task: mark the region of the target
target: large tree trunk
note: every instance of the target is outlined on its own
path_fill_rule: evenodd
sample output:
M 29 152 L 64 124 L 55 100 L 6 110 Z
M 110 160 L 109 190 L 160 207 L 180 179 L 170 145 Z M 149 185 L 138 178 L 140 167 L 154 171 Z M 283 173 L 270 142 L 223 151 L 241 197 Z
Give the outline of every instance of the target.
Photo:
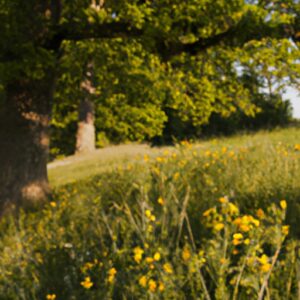
M 49 188 L 47 174 L 47 160 L 49 144 L 48 129 L 50 110 L 50 101 L 52 96 L 54 76 L 49 75 L 42 80 L 30 80 L 22 79 L 16 82 L 12 85 L 7 85 L 5 99 L 0 104 L 0 214 L 13 207 L 20 206 L 35 206 L 46 200 L 49 193 Z
M 76 152 L 77 154 L 84 153 L 88 153 L 94 151 L 96 147 L 95 146 L 95 136 L 94 113 L 94 107 L 92 102 L 86 99 L 82 101 L 81 102 L 79 108 L 79 118 L 77 134 L 76 141 Z

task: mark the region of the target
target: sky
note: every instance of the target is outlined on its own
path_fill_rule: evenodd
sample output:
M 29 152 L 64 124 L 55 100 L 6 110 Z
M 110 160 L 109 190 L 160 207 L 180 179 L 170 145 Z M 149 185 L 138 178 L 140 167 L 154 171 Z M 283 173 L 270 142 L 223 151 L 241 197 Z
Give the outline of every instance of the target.
M 288 88 L 286 93 L 284 97 L 285 99 L 289 99 L 291 101 L 293 108 L 293 116 L 296 118 L 300 118 L 300 96 L 298 91 L 292 88 Z

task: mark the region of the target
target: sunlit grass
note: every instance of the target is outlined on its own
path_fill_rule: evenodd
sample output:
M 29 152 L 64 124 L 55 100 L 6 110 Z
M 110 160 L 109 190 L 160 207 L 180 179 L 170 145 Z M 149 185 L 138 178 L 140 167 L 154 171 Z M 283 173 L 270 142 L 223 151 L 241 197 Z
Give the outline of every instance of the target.
M 68 158 L 69 164 L 58 162 L 50 168 L 50 175 L 55 186 L 53 199 L 41 211 L 30 213 L 21 213 L 19 217 L 2 219 L 0 246 L 0 295 L 4 295 L 4 299 L 105 299 L 257 299 L 266 293 L 270 299 L 283 299 L 288 295 L 292 300 L 300 294 L 297 287 L 297 250 L 299 245 L 300 181 L 300 129 L 293 128 L 282 130 L 192 143 L 185 141 L 173 147 L 152 148 L 136 145 L 100 150 L 93 155 L 80 158 Z

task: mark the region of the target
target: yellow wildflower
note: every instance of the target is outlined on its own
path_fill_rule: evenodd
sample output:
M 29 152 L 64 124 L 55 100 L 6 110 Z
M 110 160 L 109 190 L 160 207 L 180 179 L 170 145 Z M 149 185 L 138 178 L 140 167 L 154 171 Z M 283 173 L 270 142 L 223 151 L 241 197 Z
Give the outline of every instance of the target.
M 247 216 L 247 215 L 240 218 L 239 218 L 234 221 L 235 224 L 239 226 L 240 230 L 243 232 L 247 232 L 252 228 L 252 224 L 251 226 L 250 222 L 256 222 L 254 223 L 258 224 L 257 220 L 252 217 L 253 216 Z M 257 221 L 254 221 L 255 220 Z
M 286 200 L 281 200 L 280 202 L 280 206 L 284 211 L 287 207 L 287 203 Z
M 172 274 L 173 272 L 173 271 L 172 267 L 170 263 L 165 263 L 163 266 L 164 271 L 169 274 Z
M 153 214 L 152 216 L 151 210 L 147 209 L 145 212 L 145 215 L 149 220 L 154 222 L 156 219 L 156 218 Z
M 228 197 L 224 196 L 226 197 L 223 197 L 219 198 L 219 202 L 222 203 L 227 203 L 228 201 Z
M 261 219 L 263 219 L 265 215 L 263 210 L 260 208 L 259 208 L 256 213 L 257 217 Z
M 164 203 L 165 203 L 163 198 L 161 197 L 159 197 L 157 201 L 160 205 L 164 205 Z
M 235 153 L 234 151 L 230 151 L 229 154 L 230 157 L 232 157 L 236 154 Z
M 205 156 L 209 157 L 211 154 L 212 153 L 208 150 L 206 151 L 205 152 Z
M 191 255 L 190 250 L 189 251 L 188 247 L 184 247 L 182 254 L 182 258 L 184 261 L 188 261 L 190 259 Z
M 158 252 L 157 251 L 154 255 L 154 257 L 153 257 L 155 261 L 159 261 L 161 257 L 160 253 Z
M 56 202 L 52 201 L 51 200 L 50 205 L 51 207 L 55 208 L 57 206 Z
M 217 223 L 214 227 L 215 230 L 220 231 L 224 228 L 224 224 L 222 223 Z
M 56 299 L 56 295 L 54 294 L 48 294 L 46 297 L 47 300 L 55 300 Z
M 256 259 L 263 265 L 264 265 L 268 263 L 269 259 L 269 257 L 267 255 L 263 254 L 260 258 Z
M 159 282 L 159 290 L 160 292 L 164 291 L 165 287 L 163 283 L 161 282 Z
M 294 147 L 294 150 L 299 151 L 300 151 L 300 144 L 296 144 Z
M 162 157 L 157 157 L 156 160 L 158 162 L 164 162 L 164 158 Z
M 147 277 L 146 276 L 142 276 L 139 280 L 139 284 L 143 287 L 146 287 L 147 285 Z
M 268 263 L 266 264 L 265 264 L 260 267 L 261 271 L 265 273 L 269 271 L 271 269 L 271 265 L 272 264 Z
M 239 213 L 239 208 L 235 205 L 233 203 L 229 203 L 229 214 L 234 215 L 240 214 Z
M 154 259 L 151 257 L 146 257 L 146 259 L 145 259 L 147 263 L 150 263 L 148 264 L 153 263 Z
M 221 264 L 225 264 L 227 262 L 226 258 L 221 258 L 220 261 Z
M 117 270 L 115 268 L 111 268 L 108 272 L 109 276 L 108 277 L 108 282 L 111 283 L 114 281 L 115 277 L 116 273 L 117 275 Z
M 84 273 L 88 270 L 92 269 L 94 265 L 92 264 L 94 263 L 87 262 L 82 268 L 82 272 Z
M 149 291 L 154 292 L 155 292 L 155 291 L 157 287 L 157 283 L 152 279 L 150 279 L 148 283 Z
M 240 233 L 235 233 L 233 236 L 234 239 L 243 239 L 243 235 Z
M 93 286 L 93 282 L 91 282 L 91 278 L 89 277 L 85 277 L 84 281 L 81 282 L 81 284 L 84 288 L 89 289 Z
M 251 228 L 247 225 L 242 224 L 240 227 L 241 231 L 246 232 L 248 232 L 250 229 Z
M 288 235 L 289 231 L 289 226 L 285 225 L 287 226 L 283 226 L 282 228 L 282 232 L 284 235 Z
M 233 245 L 237 246 L 237 245 L 241 244 L 241 240 L 237 239 L 233 239 Z
M 245 239 L 244 242 L 245 245 L 249 245 L 250 243 L 250 239 Z
M 150 220 L 154 222 L 156 219 L 157 218 L 153 215 L 151 215 Z
M 111 268 L 108 273 L 110 273 L 108 274 L 113 276 L 116 275 L 117 271 L 115 268 Z
M 236 225 L 240 225 L 242 221 L 243 220 L 239 217 L 237 218 L 232 222 Z
M 149 155 L 145 154 L 144 157 L 144 161 L 147 162 L 149 161 Z
M 215 208 L 211 208 L 209 209 L 205 211 L 204 210 L 203 216 L 206 217 L 207 217 L 211 214 L 215 212 Z
M 139 247 L 135 247 L 133 250 L 134 254 L 134 260 L 138 263 L 140 263 L 141 262 L 144 251 L 143 249 Z

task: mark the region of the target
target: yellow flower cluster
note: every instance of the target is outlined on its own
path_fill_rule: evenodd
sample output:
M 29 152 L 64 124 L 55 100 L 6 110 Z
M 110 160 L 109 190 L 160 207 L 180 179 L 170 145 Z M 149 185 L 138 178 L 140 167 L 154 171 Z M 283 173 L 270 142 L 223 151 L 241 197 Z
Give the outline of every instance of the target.
M 222 223 L 218 223 L 214 225 L 214 229 L 217 231 L 221 231 L 224 227 L 225 225 Z
M 152 214 L 151 210 L 147 209 L 146 211 L 145 209 L 145 215 L 149 220 L 154 222 L 156 219 L 156 217 Z
M 280 202 L 280 206 L 284 211 L 287 207 L 287 203 L 286 200 L 281 200 Z
M 90 277 L 85 277 L 84 281 L 81 282 L 81 284 L 84 288 L 89 289 L 93 286 L 93 282 L 92 282 Z
M 215 208 L 211 208 L 205 211 L 204 210 L 203 216 L 206 217 L 210 216 L 210 215 L 215 213 L 216 212 L 216 208 L 214 207 Z
M 56 299 L 56 295 L 54 294 L 48 294 L 46 297 L 47 300 L 55 300 Z
M 163 265 L 163 269 L 166 273 L 171 274 L 173 273 L 173 271 L 172 267 L 170 263 L 166 263 Z
M 159 197 L 157 201 L 159 204 L 163 206 L 165 202 L 163 198 L 161 197 Z
M 244 215 L 246 216 L 239 217 L 235 219 L 233 223 L 238 226 L 238 227 L 242 232 L 246 232 L 250 231 L 253 227 L 253 225 L 257 227 L 260 225 L 260 221 L 257 219 L 256 219 L 250 215 Z
M 233 236 L 233 240 L 232 242 L 234 246 L 240 245 L 240 244 L 244 243 L 245 245 L 249 245 L 250 243 L 250 239 L 246 238 L 248 239 L 244 239 L 244 236 L 240 233 L 235 233 Z
M 155 256 L 153 257 L 155 261 L 159 261 L 161 258 L 161 256 L 159 252 L 157 252 L 153 255 Z
M 146 287 L 147 285 L 147 277 L 146 276 L 142 276 L 139 280 L 139 284 L 143 287 Z
M 142 259 L 143 253 L 144 255 L 144 251 L 141 247 L 137 246 L 139 247 L 135 247 L 133 250 L 134 254 L 134 260 L 138 263 L 140 263 Z
M 263 254 L 260 258 L 257 258 L 257 259 L 260 264 L 260 270 L 265 273 L 269 271 L 271 268 L 271 264 L 269 262 L 269 257 L 267 255 Z
M 289 226 L 285 225 L 287 226 L 282 226 L 282 234 L 284 235 L 288 235 L 289 233 Z
M 191 253 L 188 247 L 186 246 L 185 246 L 182 252 L 182 258 L 184 261 L 188 261 L 191 257 Z
M 144 274 L 139 280 L 140 287 L 141 286 L 145 288 L 148 286 L 148 290 L 153 293 L 158 289 L 161 293 L 165 288 L 163 282 L 159 282 L 157 283 L 154 279 L 150 278 L 148 281 L 148 279 Z
M 265 216 L 265 215 L 264 211 L 260 208 L 259 208 L 256 213 L 256 215 L 259 219 L 263 219 Z
M 219 202 L 225 204 L 223 203 L 228 203 L 229 201 L 227 196 L 219 198 Z
M 117 270 L 115 268 L 111 268 L 108 272 L 108 282 L 111 283 L 114 281 L 115 277 L 116 273 L 117 275 Z
M 152 279 L 150 279 L 148 283 L 149 291 L 154 292 L 155 292 L 155 291 L 157 287 L 157 283 Z

